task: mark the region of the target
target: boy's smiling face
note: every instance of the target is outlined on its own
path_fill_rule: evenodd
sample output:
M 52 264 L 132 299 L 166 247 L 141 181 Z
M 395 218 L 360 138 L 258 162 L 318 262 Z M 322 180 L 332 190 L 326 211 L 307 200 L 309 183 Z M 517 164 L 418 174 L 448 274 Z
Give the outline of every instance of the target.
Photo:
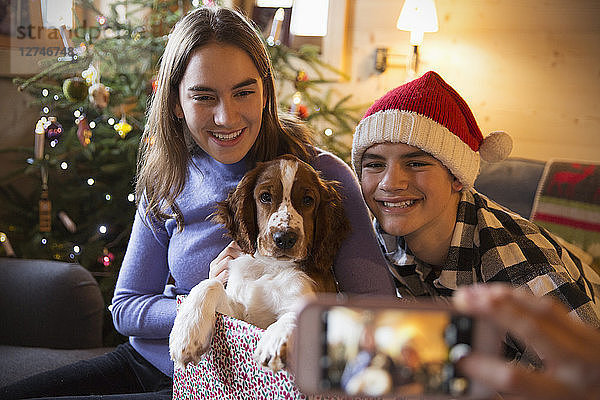
M 406 237 L 407 241 L 436 237 L 440 235 L 447 235 L 453 231 L 456 218 L 456 212 L 462 184 L 452 176 L 446 167 L 434 157 L 415 147 L 400 143 L 380 143 L 372 146 L 365 151 L 361 163 L 361 186 L 363 195 L 368 206 L 379 222 L 382 228 L 389 234 Z

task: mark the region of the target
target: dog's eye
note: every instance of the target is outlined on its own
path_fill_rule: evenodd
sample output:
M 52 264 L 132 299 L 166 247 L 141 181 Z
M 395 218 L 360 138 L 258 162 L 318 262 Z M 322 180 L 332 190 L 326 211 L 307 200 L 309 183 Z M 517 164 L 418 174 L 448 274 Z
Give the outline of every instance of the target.
M 267 192 L 262 192 L 259 197 L 261 202 L 266 204 L 271 203 L 272 199 L 272 198 L 271 194 Z
M 303 205 L 308 206 L 310 206 L 314 204 L 314 198 L 310 196 L 304 196 L 302 199 L 302 201 Z

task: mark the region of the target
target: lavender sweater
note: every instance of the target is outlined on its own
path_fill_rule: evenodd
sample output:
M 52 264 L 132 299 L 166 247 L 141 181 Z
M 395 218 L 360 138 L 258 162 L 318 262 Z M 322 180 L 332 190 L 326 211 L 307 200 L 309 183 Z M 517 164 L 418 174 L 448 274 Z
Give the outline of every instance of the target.
M 178 233 L 175 220 L 170 219 L 152 231 L 143 220 L 144 211 L 141 206 L 136 214 L 130 239 L 117 282 L 112 303 L 112 313 L 114 325 L 119 332 L 129 337 L 130 342 L 139 353 L 160 370 L 169 376 L 173 376 L 173 363 L 170 359 L 168 349 L 168 339 L 176 314 L 176 295 L 188 293 L 197 284 L 208 277 L 210 263 L 231 240 L 224 237 L 224 229 L 206 219 L 213 211 L 215 202 L 224 200 L 248 169 L 246 159 L 230 165 L 220 163 L 200 150 L 189 167 L 189 178 L 183 191 L 176 201 L 184 217 L 185 228 Z M 313 163 L 314 168 L 321 171 L 324 178 L 340 181 L 346 213 L 352 225 L 352 233 L 342 246 L 334 265 L 335 275 L 341 291 L 349 293 L 367 293 L 395 295 L 395 289 L 374 235 L 371 223 L 354 174 L 344 162 L 329 152 L 319 151 Z M 175 285 L 166 285 L 170 274 L 175 279 Z

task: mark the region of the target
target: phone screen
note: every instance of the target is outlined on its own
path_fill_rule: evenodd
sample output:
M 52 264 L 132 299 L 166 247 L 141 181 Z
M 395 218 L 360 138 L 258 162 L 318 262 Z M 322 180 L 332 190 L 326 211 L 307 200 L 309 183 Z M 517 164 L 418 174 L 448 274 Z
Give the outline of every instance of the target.
M 351 395 L 379 396 L 383 395 L 412 396 L 439 394 L 462 395 L 468 392 L 469 381 L 457 373 L 453 362 L 471 350 L 473 322 L 471 318 L 442 311 L 428 310 L 384 309 L 377 310 L 339 306 L 333 306 L 323 313 L 323 354 L 320 386 L 322 390 L 339 390 Z

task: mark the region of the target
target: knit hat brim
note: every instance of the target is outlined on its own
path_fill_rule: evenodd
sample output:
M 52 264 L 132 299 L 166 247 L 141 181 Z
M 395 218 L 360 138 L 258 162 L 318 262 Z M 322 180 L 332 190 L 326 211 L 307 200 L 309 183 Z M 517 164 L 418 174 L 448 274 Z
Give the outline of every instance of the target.
M 402 143 L 416 147 L 430 154 L 442 163 L 462 184 L 466 188 L 472 188 L 479 171 L 480 163 L 480 156 L 458 137 L 442 125 L 429 118 L 414 112 L 393 109 L 389 109 L 376 112 L 363 119 L 356 128 L 353 139 L 352 156 L 352 164 L 357 176 L 361 179 L 361 163 L 364 152 L 370 147 L 376 144 L 388 142 L 393 143 Z

